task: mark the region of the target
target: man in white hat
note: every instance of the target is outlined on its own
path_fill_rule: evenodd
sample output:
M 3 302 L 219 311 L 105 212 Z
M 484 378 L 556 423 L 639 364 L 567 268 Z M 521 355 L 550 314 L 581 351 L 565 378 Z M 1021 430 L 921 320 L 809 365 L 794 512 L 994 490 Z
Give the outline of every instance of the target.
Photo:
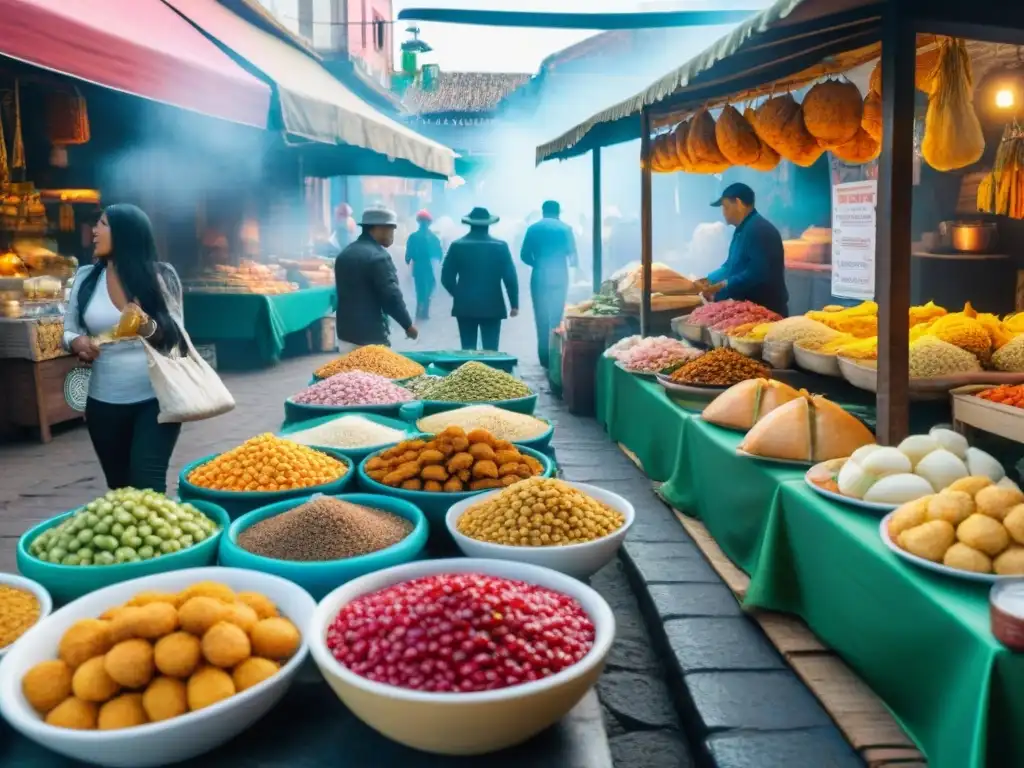
M 384 206 L 372 206 L 365 209 L 360 224 L 362 231 L 358 238 L 341 252 L 335 262 L 335 277 L 337 297 L 337 313 L 336 330 L 339 341 L 339 351 L 344 353 L 361 346 L 373 344 L 389 345 L 389 317 L 394 319 L 404 330 L 408 338 L 415 339 L 418 335 L 403 298 L 394 264 L 386 249 L 394 242 L 397 214 Z

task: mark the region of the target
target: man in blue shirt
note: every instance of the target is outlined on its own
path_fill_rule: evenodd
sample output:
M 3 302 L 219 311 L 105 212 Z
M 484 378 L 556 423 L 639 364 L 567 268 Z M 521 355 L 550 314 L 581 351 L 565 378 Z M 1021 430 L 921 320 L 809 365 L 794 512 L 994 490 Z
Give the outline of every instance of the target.
M 531 292 L 538 343 L 538 352 L 541 364 L 546 369 L 549 364 L 549 341 L 551 332 L 561 323 L 567 297 L 569 280 L 569 267 L 577 268 L 578 260 L 575 239 L 572 228 L 560 220 L 560 204 L 550 200 L 543 203 L 542 210 L 543 217 L 527 229 L 521 249 L 521 260 L 532 268 L 531 281 Z
M 750 187 L 740 182 L 728 186 L 712 206 L 721 207 L 726 222 L 735 227 L 727 259 L 723 266 L 709 274 L 703 285 L 706 293 L 716 293 L 718 299 L 749 300 L 786 317 L 788 313 L 788 293 L 785 283 L 783 242 L 779 230 L 755 210 L 755 195 Z

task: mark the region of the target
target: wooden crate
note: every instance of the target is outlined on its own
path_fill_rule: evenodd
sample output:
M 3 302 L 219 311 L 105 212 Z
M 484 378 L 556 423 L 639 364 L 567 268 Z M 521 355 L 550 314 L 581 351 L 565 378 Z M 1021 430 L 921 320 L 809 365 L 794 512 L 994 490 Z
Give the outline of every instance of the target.
M 1024 409 L 992 402 L 975 396 L 976 393 L 992 388 L 992 385 L 968 385 L 952 390 L 952 406 L 954 425 L 959 429 L 966 425 L 1014 441 L 1024 443 Z
M 602 316 L 568 315 L 564 318 L 565 340 L 592 341 L 602 341 L 624 321 L 618 316 Z

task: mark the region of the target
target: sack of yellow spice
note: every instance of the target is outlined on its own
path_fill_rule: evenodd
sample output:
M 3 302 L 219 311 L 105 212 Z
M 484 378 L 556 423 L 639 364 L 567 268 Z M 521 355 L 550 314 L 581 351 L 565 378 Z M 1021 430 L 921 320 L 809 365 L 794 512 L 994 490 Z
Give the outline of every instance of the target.
M 939 38 L 939 61 L 934 72 L 933 88 L 930 95 L 921 150 L 923 157 L 927 163 L 938 171 L 949 171 L 965 167 L 978 161 L 984 152 L 985 146 L 984 134 L 973 105 L 973 76 L 971 62 L 964 41 L 952 38 Z

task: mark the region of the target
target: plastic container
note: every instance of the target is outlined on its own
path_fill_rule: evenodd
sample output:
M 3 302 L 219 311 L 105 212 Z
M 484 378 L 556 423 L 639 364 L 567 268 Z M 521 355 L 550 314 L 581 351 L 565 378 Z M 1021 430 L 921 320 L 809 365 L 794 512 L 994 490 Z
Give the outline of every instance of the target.
M 231 524 L 228 514 L 222 505 L 211 500 L 185 499 L 218 525 L 219 530 L 204 541 L 174 553 L 139 562 L 100 566 L 75 566 L 54 564 L 40 560 L 29 552 L 30 545 L 41 533 L 57 525 L 82 508 L 71 510 L 41 523 L 23 534 L 17 545 L 16 560 L 19 572 L 24 576 L 37 582 L 47 589 L 56 603 L 63 604 L 100 589 L 129 580 L 151 575 L 190 568 L 209 566 L 216 564 L 219 542 L 224 530 Z
M 186 478 L 197 467 L 215 458 L 218 454 L 212 454 L 187 465 L 182 470 L 179 476 L 179 494 L 182 499 L 194 503 L 198 500 L 218 505 L 224 509 L 231 520 L 237 519 L 244 514 L 258 508 L 284 500 L 307 497 L 315 493 L 334 495 L 341 493 L 351 481 L 354 474 L 354 462 L 336 449 L 324 448 L 315 448 L 321 452 L 329 455 L 345 463 L 347 470 L 343 476 L 332 483 L 283 491 L 227 491 L 207 489 L 193 485 Z
M 424 417 L 445 411 L 472 405 L 490 405 L 515 412 L 533 415 L 536 407 L 538 397 L 535 393 L 521 398 L 497 401 L 454 402 L 431 400 L 422 400 Z
M 415 526 L 406 538 L 388 548 L 364 555 L 329 561 L 288 561 L 257 555 L 246 550 L 237 544 L 238 536 L 245 530 L 262 521 L 293 509 L 309 501 L 311 497 L 289 500 L 254 510 L 234 521 L 221 539 L 219 550 L 219 562 L 222 566 L 241 568 L 277 575 L 302 587 L 318 600 L 340 585 L 365 574 L 416 560 L 426 544 L 430 528 L 423 513 L 414 505 L 401 499 L 385 496 L 356 493 L 332 497 L 347 502 L 390 512 L 411 521 Z
M 387 486 L 372 479 L 365 473 L 365 465 L 373 456 L 369 456 L 360 463 L 357 471 L 359 488 L 365 492 L 402 499 L 418 507 L 425 514 L 435 533 L 445 530 L 445 517 L 450 507 L 459 502 L 488 492 L 488 490 L 470 491 L 454 493 L 404 490 Z M 538 451 L 529 448 L 519 447 L 521 452 L 531 456 L 541 463 L 543 470 L 540 476 L 550 477 L 554 469 L 553 463 L 549 457 Z
M 417 431 L 415 426 L 406 421 L 383 416 L 374 413 L 358 412 L 344 414 L 335 414 L 292 424 L 282 428 L 280 436 L 284 437 L 322 425 L 344 416 L 359 416 L 373 422 L 392 429 L 401 430 L 408 435 Z M 363 448 L 339 448 L 327 446 L 310 446 L 322 450 L 339 452 L 351 459 L 353 464 L 357 464 L 368 455 L 382 450 L 393 443 L 384 443 Z
M 402 406 L 410 401 L 380 405 L 331 406 L 295 403 L 291 398 L 286 398 L 284 405 L 285 417 L 282 427 L 323 417 L 332 414 L 337 415 L 355 413 L 367 414 L 374 413 L 379 415 L 397 417 Z

